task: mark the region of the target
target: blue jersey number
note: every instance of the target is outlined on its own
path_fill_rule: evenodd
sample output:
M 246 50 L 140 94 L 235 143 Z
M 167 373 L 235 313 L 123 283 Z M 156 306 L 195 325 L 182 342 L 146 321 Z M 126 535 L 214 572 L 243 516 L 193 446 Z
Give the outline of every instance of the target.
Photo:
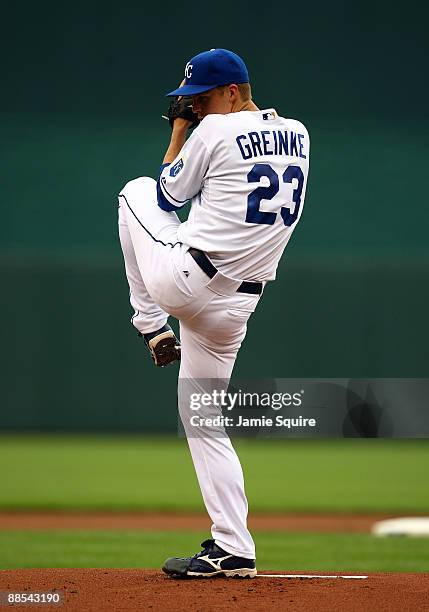
M 269 185 L 265 186 L 259 186 L 249 194 L 246 218 L 246 222 L 260 224 L 273 225 L 278 213 L 261 211 L 259 207 L 262 200 L 270 200 L 279 192 L 279 177 L 272 167 L 268 164 L 257 163 L 247 175 L 248 183 L 259 183 L 262 177 L 267 177 L 269 181 Z M 297 186 L 293 191 L 292 201 L 295 205 L 293 213 L 286 207 L 281 207 L 280 212 L 285 226 L 290 226 L 297 220 L 301 204 L 301 197 L 304 184 L 304 176 L 300 167 L 291 165 L 287 167 L 282 177 L 283 183 L 291 183 L 293 179 L 297 179 Z

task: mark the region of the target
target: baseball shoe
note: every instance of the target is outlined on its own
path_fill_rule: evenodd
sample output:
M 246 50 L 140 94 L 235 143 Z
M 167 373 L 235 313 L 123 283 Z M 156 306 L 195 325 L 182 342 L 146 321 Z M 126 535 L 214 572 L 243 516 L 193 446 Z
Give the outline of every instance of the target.
M 145 343 L 149 350 L 155 364 L 160 367 L 164 367 L 169 364 L 181 358 L 181 349 L 179 340 L 176 337 L 171 327 L 167 324 L 155 332 L 144 334 L 138 334 L 143 335 Z
M 257 573 L 255 560 L 238 557 L 228 553 L 215 544 L 214 539 L 209 539 L 201 543 L 203 550 L 192 557 L 184 558 L 168 558 L 164 563 L 162 570 L 169 575 L 176 577 L 204 577 L 208 578 L 216 576 L 251 578 L 255 577 Z

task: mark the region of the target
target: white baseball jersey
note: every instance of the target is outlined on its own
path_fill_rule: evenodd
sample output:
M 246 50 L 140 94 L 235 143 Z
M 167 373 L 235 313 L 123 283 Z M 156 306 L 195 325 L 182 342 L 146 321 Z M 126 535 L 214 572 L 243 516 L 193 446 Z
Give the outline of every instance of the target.
M 158 181 L 158 205 L 165 210 L 176 210 L 190 200 L 192 204 L 188 220 L 179 226 L 178 241 L 206 252 L 219 271 L 234 278 L 253 281 L 273 280 L 281 256 L 302 213 L 308 175 L 310 144 L 308 132 L 303 124 L 296 120 L 282 118 L 272 109 L 224 114 L 212 114 L 205 117 L 191 135 L 174 161 L 163 168 Z

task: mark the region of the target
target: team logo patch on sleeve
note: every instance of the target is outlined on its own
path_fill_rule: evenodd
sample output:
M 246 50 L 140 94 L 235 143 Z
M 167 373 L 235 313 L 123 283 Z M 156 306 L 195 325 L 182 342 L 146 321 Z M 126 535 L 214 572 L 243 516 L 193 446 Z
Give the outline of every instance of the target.
M 171 177 L 176 177 L 183 168 L 184 166 L 184 162 L 182 158 L 176 162 L 171 168 L 169 173 Z

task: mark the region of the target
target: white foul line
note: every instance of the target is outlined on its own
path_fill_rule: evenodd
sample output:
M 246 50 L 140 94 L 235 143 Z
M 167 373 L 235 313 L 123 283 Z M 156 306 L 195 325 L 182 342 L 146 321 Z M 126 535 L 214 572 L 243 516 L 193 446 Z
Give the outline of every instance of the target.
M 294 579 L 292 578 L 307 579 L 315 579 L 313 578 L 322 579 L 335 579 L 339 578 L 348 579 L 367 579 L 369 576 L 359 575 L 352 575 L 354 576 L 346 575 L 303 575 L 291 574 L 293 575 L 285 574 L 257 574 L 256 578 L 257 577 L 283 578 Z

